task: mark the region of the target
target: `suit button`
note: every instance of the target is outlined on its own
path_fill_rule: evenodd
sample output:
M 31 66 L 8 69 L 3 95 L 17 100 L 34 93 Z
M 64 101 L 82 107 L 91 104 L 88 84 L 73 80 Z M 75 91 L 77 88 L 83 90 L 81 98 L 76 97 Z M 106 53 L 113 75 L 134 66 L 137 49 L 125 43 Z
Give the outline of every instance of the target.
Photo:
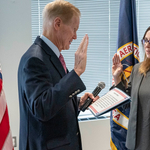
M 75 94 L 79 93 L 77 92 L 79 91 L 75 91 Z
M 78 135 L 80 133 L 78 132 L 75 134 Z

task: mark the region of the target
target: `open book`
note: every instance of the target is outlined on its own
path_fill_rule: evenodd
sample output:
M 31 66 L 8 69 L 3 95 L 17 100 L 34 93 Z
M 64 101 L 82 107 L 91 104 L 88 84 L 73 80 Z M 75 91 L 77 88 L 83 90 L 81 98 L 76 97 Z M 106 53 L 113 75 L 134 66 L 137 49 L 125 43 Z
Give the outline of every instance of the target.
M 111 90 L 107 93 L 101 97 L 95 102 L 88 107 L 88 109 L 92 112 L 94 116 L 98 116 L 108 112 L 120 106 L 121 105 L 128 103 L 131 101 L 130 96 L 126 94 L 126 93 L 121 90 L 117 88 L 115 88 Z

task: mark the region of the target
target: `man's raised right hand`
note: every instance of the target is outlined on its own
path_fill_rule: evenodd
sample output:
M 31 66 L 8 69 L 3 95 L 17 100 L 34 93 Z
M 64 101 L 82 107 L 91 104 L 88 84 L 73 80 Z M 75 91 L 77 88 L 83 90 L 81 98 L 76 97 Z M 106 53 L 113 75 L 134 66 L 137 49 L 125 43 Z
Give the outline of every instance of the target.
M 87 34 L 83 37 L 83 38 L 80 44 L 78 49 L 75 53 L 75 60 L 74 69 L 75 71 L 78 75 L 79 76 L 84 72 L 86 68 L 87 54 L 87 49 L 89 41 L 89 38 Z

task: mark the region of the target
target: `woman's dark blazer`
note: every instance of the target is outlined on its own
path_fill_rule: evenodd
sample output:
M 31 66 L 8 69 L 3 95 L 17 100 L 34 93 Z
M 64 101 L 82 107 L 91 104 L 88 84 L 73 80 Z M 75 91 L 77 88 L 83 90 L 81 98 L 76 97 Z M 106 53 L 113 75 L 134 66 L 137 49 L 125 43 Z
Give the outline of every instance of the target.
M 22 150 L 81 150 L 81 141 L 78 122 L 77 115 L 78 117 L 78 104 L 79 100 L 76 95 L 85 90 L 85 86 L 78 75 L 73 70 L 66 75 L 65 72 L 58 58 L 54 53 L 40 37 L 37 37 L 33 44 L 22 57 L 19 65 L 18 74 L 18 87 L 19 93 L 20 115 L 20 132 L 19 149 Z

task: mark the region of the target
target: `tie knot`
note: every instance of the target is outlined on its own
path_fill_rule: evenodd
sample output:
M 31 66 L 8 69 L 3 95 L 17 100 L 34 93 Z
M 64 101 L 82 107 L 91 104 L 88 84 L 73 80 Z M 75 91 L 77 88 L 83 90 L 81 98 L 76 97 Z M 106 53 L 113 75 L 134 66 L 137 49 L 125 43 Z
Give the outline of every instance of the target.
M 60 53 L 59 59 L 66 73 L 67 73 L 67 69 L 66 66 L 63 55 Z
M 64 60 L 64 58 L 62 54 L 60 53 L 59 59 L 62 60 Z

